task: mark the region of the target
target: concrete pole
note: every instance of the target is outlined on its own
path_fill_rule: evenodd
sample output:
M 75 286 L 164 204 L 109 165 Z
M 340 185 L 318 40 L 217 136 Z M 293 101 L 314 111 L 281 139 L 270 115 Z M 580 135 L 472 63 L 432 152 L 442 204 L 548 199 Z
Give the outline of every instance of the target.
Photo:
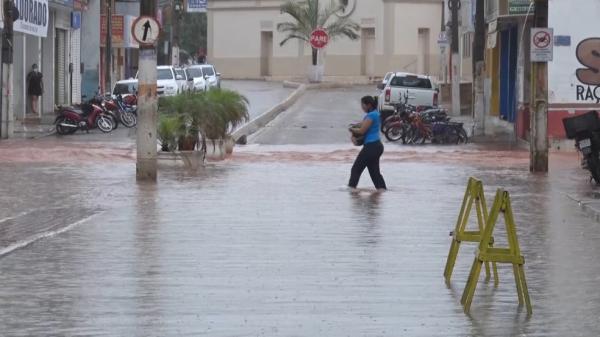
M 13 136 L 14 130 L 14 115 L 12 94 L 13 92 L 13 78 L 12 74 L 13 70 L 13 11 L 15 7 L 11 1 L 2 1 L 2 6 L 4 6 L 4 29 L 2 33 L 1 70 L 0 68 L 1 78 L 0 111 L 1 119 L 0 134 L 2 138 L 9 138 Z
M 548 115 L 548 68 L 547 63 L 535 62 L 532 65 L 532 78 L 531 82 L 532 88 L 532 96 L 533 108 L 531 122 L 530 157 L 530 172 L 548 172 L 548 156 L 549 148 L 547 131 Z M 534 23 L 535 27 L 543 28 L 548 27 L 548 0 L 536 0 L 536 6 Z
M 181 4 L 180 0 L 173 0 L 171 8 L 172 12 L 171 18 L 172 24 L 171 23 L 173 33 L 172 38 L 171 64 L 174 66 L 179 66 L 180 64 L 179 58 L 180 52 L 179 34 L 180 26 L 181 12 L 183 4 Z
M 473 44 L 473 72 L 474 76 L 473 87 L 473 107 L 474 129 L 474 136 L 483 136 L 485 133 L 485 119 L 484 88 L 485 66 L 485 8 L 484 10 L 485 0 L 476 0 L 475 33 Z
M 112 92 L 112 71 L 113 73 L 112 64 L 112 7 L 113 9 L 112 2 L 114 0 L 106 0 L 106 23 L 107 27 L 106 30 L 105 53 L 105 86 L 104 90 L 101 94 L 108 92 Z
M 452 14 L 451 31 L 451 46 L 452 62 L 451 66 L 452 80 L 452 114 L 456 116 L 461 115 L 460 89 L 461 77 L 460 65 L 461 63 L 461 58 L 459 54 L 459 12 L 461 4 L 460 0 L 449 0 L 448 4 Z
M 138 95 L 138 114 L 137 137 L 137 155 L 136 176 L 138 181 L 151 181 L 155 182 L 157 178 L 157 135 L 158 113 L 157 86 L 157 71 L 156 73 L 157 60 L 156 47 L 152 46 L 148 47 L 140 46 L 139 56 Z M 148 16 L 155 17 L 156 9 L 156 0 L 146 0 L 140 2 L 140 12 L 142 16 Z

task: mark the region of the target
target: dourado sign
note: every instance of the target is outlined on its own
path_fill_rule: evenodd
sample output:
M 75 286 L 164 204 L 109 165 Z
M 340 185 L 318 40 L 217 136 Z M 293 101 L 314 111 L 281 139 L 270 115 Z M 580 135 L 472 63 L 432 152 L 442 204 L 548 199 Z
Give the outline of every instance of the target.
M 577 101 L 592 101 L 598 104 L 600 103 L 600 38 L 589 38 L 580 42 L 577 47 L 576 54 L 578 61 L 585 67 L 583 68 L 577 69 L 576 74 L 577 78 L 582 84 L 576 86 L 577 96 Z

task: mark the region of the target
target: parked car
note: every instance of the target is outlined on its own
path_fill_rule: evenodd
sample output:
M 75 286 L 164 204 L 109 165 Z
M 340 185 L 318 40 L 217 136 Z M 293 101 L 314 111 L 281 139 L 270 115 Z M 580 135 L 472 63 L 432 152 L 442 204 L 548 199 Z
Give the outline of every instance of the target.
M 116 82 L 112 93 L 114 95 L 120 95 L 124 96 L 136 94 L 138 89 L 138 80 L 133 78 L 129 78 L 131 79 L 121 80 Z
M 170 66 L 157 66 L 157 92 L 158 96 L 175 96 L 181 92 L 177 81 L 182 79 L 181 75 L 176 75 L 174 67 Z
M 208 88 L 210 89 L 215 88 L 220 88 L 221 86 L 221 74 L 217 72 L 216 71 L 213 65 L 203 64 L 205 65 L 200 65 L 201 68 L 205 79 L 206 79 Z
M 405 96 L 408 96 L 410 100 L 408 103 L 415 106 L 419 106 L 438 107 L 438 97 L 439 93 L 436 84 L 429 76 L 398 72 L 392 74 L 383 88 L 378 100 L 379 104 L 379 110 L 384 114 L 389 113 L 393 113 L 395 105 L 403 102 Z
M 179 91 L 181 93 L 189 90 L 189 84 L 187 79 L 187 75 L 184 69 L 182 68 L 174 68 L 178 85 Z
M 395 73 L 396 72 L 388 72 L 377 86 L 378 89 L 381 90 L 385 89 L 386 86 L 391 78 Z
M 185 69 L 187 78 L 188 84 L 189 89 L 193 91 L 205 91 L 208 89 L 207 82 L 202 71 L 202 66 L 193 65 Z

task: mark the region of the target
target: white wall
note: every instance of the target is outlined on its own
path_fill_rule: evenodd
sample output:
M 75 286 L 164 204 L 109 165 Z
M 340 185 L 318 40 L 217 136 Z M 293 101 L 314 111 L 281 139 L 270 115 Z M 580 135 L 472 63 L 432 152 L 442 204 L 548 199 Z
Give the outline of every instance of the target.
M 549 97 L 551 103 L 597 103 L 597 99 L 577 100 L 577 86 L 582 85 L 576 77 L 576 70 L 583 67 L 578 60 L 576 56 L 576 50 L 579 43 L 583 40 L 589 38 L 600 38 L 600 27 L 598 23 L 600 16 L 600 0 L 550 0 L 549 5 L 549 26 L 554 28 L 554 35 L 562 35 L 571 36 L 571 46 L 567 47 L 555 47 L 554 52 L 554 61 L 549 63 Z M 600 89 L 597 91 L 600 96 Z

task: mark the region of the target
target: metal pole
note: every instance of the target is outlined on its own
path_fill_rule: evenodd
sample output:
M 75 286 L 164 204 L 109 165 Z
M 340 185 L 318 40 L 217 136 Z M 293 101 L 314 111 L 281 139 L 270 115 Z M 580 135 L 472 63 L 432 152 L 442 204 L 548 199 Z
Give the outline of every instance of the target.
M 461 113 L 460 91 L 461 77 L 460 67 L 461 59 L 459 53 L 459 12 L 461 5 L 461 0 L 449 0 L 448 4 L 452 14 L 451 33 L 451 43 L 452 63 L 451 67 L 452 77 L 452 114 L 456 116 L 460 115 Z
M 139 56 L 138 95 L 137 155 L 136 176 L 138 181 L 151 181 L 155 182 L 157 178 L 157 135 L 158 113 L 157 86 L 157 54 L 155 46 L 140 46 Z M 140 2 L 140 12 L 142 16 L 148 16 L 155 17 L 156 11 L 156 0 L 146 0 Z
M 172 49 L 171 62 L 173 66 L 179 66 L 179 48 L 180 50 L 179 36 L 181 13 L 181 6 L 183 6 L 179 0 L 173 0 L 172 7 L 172 14 L 171 18 L 172 22 L 172 30 L 173 34 L 172 43 Z
M 533 108 L 531 122 L 530 157 L 530 172 L 548 172 L 548 153 L 549 149 L 547 132 L 548 112 L 548 68 L 547 63 L 541 62 L 534 62 L 532 65 L 532 80 L 531 78 Z M 548 0 L 537 0 L 535 4 L 536 6 L 535 11 L 534 26 L 540 28 L 544 28 L 548 27 Z
M 112 70 L 112 3 L 110 3 L 114 0 L 106 0 L 106 22 L 107 26 L 106 31 L 105 54 L 105 84 L 104 93 L 112 91 L 111 85 L 112 86 L 111 80 Z
M 484 8 L 485 4 L 485 0 L 476 0 L 475 4 L 476 8 L 475 23 L 475 34 L 473 44 L 473 72 L 474 76 L 473 87 L 473 118 L 475 123 L 474 126 L 474 135 L 481 136 L 485 134 L 484 88 L 485 56 L 485 13 Z
M 13 56 L 13 14 L 14 6 L 12 1 L 6 0 L 1 3 L 4 7 L 4 29 L 2 33 L 1 68 L 0 73 L 1 75 L 0 80 L 2 84 L 2 90 L 0 94 L 0 114 L 2 117 L 2 122 L 0 126 L 2 139 L 12 137 L 13 133 L 14 119 L 14 114 L 12 104 L 12 78 Z

